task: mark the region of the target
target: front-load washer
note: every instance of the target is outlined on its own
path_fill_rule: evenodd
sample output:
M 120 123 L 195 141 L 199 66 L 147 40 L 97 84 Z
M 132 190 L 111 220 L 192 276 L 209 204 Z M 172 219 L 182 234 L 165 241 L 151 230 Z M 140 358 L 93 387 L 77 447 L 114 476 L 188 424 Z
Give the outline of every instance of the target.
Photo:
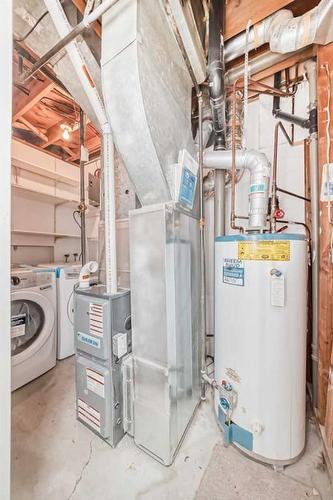
M 17 389 L 48 371 L 56 365 L 56 289 L 55 276 L 53 272 L 45 272 L 34 268 L 28 269 L 11 269 L 11 349 L 12 371 L 12 390 Z
M 81 264 L 69 263 L 53 263 L 49 264 L 41 264 L 37 267 L 50 270 L 54 272 L 56 278 L 57 298 L 57 359 L 61 360 L 74 354 L 75 350 L 74 345 L 73 314 L 73 293 L 74 287 L 79 281 L 79 275 L 81 268 Z

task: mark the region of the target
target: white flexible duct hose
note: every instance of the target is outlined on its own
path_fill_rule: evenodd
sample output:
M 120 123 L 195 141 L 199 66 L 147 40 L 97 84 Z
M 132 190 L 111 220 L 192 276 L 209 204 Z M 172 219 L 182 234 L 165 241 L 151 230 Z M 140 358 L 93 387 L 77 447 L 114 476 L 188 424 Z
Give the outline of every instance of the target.
M 105 253 L 106 263 L 106 288 L 108 294 L 117 293 L 116 236 L 115 203 L 114 174 L 114 147 L 112 137 L 111 129 L 103 102 L 92 79 L 87 70 L 85 62 L 78 45 L 76 41 L 72 41 L 66 46 L 66 50 L 88 99 L 95 112 L 99 122 L 100 127 L 103 133 L 103 144 L 104 152 L 103 156 L 105 211 L 105 241 L 106 249 Z M 46 6 L 60 37 L 65 37 L 72 29 L 64 12 L 61 4 L 59 0 L 43 0 Z M 87 25 L 94 21 L 104 12 L 114 4 L 118 0 L 106 0 L 86 17 Z

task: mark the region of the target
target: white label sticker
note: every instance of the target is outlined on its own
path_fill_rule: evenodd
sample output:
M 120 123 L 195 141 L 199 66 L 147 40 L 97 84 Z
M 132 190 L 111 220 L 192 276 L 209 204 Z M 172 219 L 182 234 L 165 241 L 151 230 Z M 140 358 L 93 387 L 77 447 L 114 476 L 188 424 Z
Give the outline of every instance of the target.
M 279 276 L 272 276 L 271 279 L 271 305 L 273 306 L 280 307 L 284 307 L 285 305 L 285 280 L 283 275 Z
M 104 398 L 105 396 L 105 383 L 104 376 L 98 372 L 92 369 L 86 368 L 87 384 L 87 389 Z
M 81 420 L 94 429 L 98 432 L 100 432 L 100 412 L 80 399 L 78 399 L 78 415 Z
M 11 317 L 11 337 L 14 338 L 19 337 L 25 335 L 26 323 L 26 313 L 17 315 Z
M 103 307 L 101 304 L 95 303 L 90 303 L 89 308 L 89 333 L 92 335 L 99 337 L 103 337 Z
M 244 262 L 238 259 L 225 258 L 223 265 L 223 271 L 222 282 L 231 285 L 240 286 L 244 286 Z

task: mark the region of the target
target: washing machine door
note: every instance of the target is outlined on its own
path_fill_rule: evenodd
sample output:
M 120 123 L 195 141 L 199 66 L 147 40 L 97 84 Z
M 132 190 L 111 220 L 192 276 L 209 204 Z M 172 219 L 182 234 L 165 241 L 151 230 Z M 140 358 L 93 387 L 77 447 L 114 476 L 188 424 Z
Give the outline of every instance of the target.
M 46 296 L 34 290 L 25 289 L 12 292 L 11 297 L 11 344 L 12 364 L 15 365 L 24 361 L 38 352 L 38 351 L 54 332 L 55 314 L 52 304 Z

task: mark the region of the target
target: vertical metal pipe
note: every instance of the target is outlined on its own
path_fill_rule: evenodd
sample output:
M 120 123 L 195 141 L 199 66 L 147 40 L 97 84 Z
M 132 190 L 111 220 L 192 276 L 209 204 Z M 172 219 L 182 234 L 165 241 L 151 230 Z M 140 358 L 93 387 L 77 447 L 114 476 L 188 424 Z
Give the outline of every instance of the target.
M 198 96 L 199 124 L 199 153 L 198 157 L 199 163 L 199 185 L 200 207 L 200 222 L 199 220 L 200 228 L 200 307 L 201 329 L 201 376 L 205 375 L 206 371 L 206 298 L 205 275 L 205 247 L 204 232 L 205 228 L 204 213 L 204 203 L 203 180 L 203 132 L 202 128 L 203 118 L 203 101 L 202 92 Z M 203 378 L 201 380 L 201 399 L 205 400 L 205 382 Z
M 212 2 L 209 23 L 209 62 L 210 78 L 212 70 L 216 72 L 215 79 L 218 75 L 221 79 L 219 87 L 220 93 L 219 100 L 221 108 L 219 119 L 220 130 L 216 131 L 216 122 L 214 122 L 214 128 L 215 136 L 214 149 L 225 149 L 225 133 L 226 129 L 225 118 L 225 99 L 224 76 L 225 72 L 224 57 L 224 45 L 223 38 L 221 43 L 221 33 L 223 37 L 225 21 L 225 0 Z M 225 170 L 215 170 L 215 177 L 214 215 L 214 229 L 215 237 L 225 234 Z M 213 79 L 210 83 L 215 83 Z M 211 95 L 212 102 L 214 102 Z M 215 67 L 217 62 L 217 68 Z
M 319 191 L 318 168 L 318 137 L 317 114 L 317 63 L 312 60 L 305 63 L 305 68 L 309 85 L 310 134 L 310 170 L 311 192 L 311 216 L 312 248 L 312 355 L 312 373 L 313 395 L 313 403 L 316 408 L 318 400 L 318 335 L 319 313 L 319 218 Z
M 86 262 L 86 224 L 85 213 L 86 209 L 85 200 L 85 162 L 83 158 L 84 152 L 85 130 L 85 118 L 84 113 L 82 109 L 80 109 L 80 203 L 79 207 L 81 220 L 81 257 L 82 267 Z
M 214 209 L 214 229 L 215 237 L 225 234 L 225 170 L 215 170 L 215 186 Z
M 105 252 L 106 274 L 106 288 L 108 294 L 116 294 L 118 289 L 117 274 L 117 262 L 116 239 L 116 219 L 115 196 L 115 173 L 114 150 L 114 146 L 111 128 L 108 123 L 103 126 L 102 147 L 103 145 L 103 188 L 104 196 L 105 224 Z
M 236 225 L 236 92 L 237 80 L 233 84 L 232 105 L 232 167 L 231 190 L 231 207 L 230 224 L 232 229 L 239 230 L 242 234 L 244 231 L 244 227 Z

